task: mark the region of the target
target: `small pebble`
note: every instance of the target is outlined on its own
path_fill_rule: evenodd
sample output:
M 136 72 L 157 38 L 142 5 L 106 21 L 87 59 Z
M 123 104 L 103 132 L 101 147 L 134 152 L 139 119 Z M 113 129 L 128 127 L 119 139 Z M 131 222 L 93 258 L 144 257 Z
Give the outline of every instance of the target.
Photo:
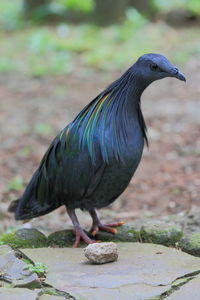
M 117 245 L 115 243 L 111 242 L 105 242 L 103 243 L 96 243 L 90 244 L 85 248 L 84 249 L 84 253 L 87 259 L 92 262 L 98 264 L 102 264 L 110 262 L 116 261 L 118 257 L 117 249 Z

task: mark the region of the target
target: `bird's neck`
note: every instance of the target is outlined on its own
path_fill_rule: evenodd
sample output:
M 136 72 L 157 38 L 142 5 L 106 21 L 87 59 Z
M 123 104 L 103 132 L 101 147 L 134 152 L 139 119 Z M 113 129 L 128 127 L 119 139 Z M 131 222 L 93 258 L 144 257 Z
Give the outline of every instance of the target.
M 124 148 L 130 139 L 130 131 L 133 136 L 138 133 L 141 139 L 146 138 L 146 128 L 140 107 L 140 98 L 142 93 L 146 86 L 131 72 L 128 70 L 124 75 L 113 83 L 82 110 L 76 118 L 70 125 L 69 132 L 72 131 L 76 137 L 77 135 L 79 145 L 84 152 L 86 146 L 87 147 L 93 162 L 95 163 L 96 157 L 96 149 L 99 148 L 104 161 L 108 163 L 112 158 L 123 161 Z
M 118 102 L 118 114 L 115 115 L 116 121 L 119 125 L 120 130 L 126 132 L 130 131 L 133 136 L 139 128 L 140 132 L 141 131 L 144 138 L 148 146 L 148 142 L 146 134 L 146 126 L 141 109 L 141 98 L 142 94 L 145 89 L 150 83 L 147 83 L 140 78 L 137 74 L 132 71 L 134 70 L 129 70 L 119 79 L 119 83 L 116 90 L 119 90 L 121 93 L 121 97 L 116 97 L 116 102 Z M 127 133 L 124 133 L 123 136 L 127 136 Z
M 140 106 L 140 102 L 141 96 L 143 92 L 150 83 L 145 81 L 138 75 L 136 70 L 132 67 L 126 71 L 121 77 L 112 84 L 111 85 L 108 89 L 110 88 L 113 93 L 113 94 L 117 95 L 116 100 L 117 101 L 121 102 L 122 108 L 127 109 L 130 114 L 131 117 L 131 113 L 134 117 L 138 110 L 138 106 Z
M 119 122 L 137 121 L 142 116 L 141 107 L 140 109 L 141 97 L 143 92 L 150 83 L 145 82 L 134 70 L 130 68 L 117 80 L 108 87 L 106 92 L 110 92 L 115 100 L 115 105 L 119 107 L 118 110 L 118 116 Z M 126 118 L 123 117 L 126 116 Z

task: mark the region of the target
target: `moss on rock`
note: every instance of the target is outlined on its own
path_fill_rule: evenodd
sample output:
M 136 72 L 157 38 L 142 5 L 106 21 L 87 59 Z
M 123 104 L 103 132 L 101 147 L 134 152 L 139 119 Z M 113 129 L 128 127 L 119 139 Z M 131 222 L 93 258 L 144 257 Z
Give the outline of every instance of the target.
M 74 236 L 72 230 L 61 230 L 63 231 L 58 231 L 53 233 L 48 236 L 48 245 L 50 246 L 67 247 L 71 247 L 73 245 L 74 241 Z
M 124 225 L 118 228 L 117 229 L 117 233 L 114 235 L 110 233 L 104 232 L 98 232 L 98 233 L 95 238 L 98 240 L 104 241 L 123 242 L 138 242 L 141 240 L 140 237 L 140 231 L 135 229 L 135 228 L 136 227 Z
M 2 234 L 0 236 L 0 243 L 2 244 L 6 244 L 11 246 L 14 248 L 37 248 L 44 247 L 48 246 L 47 241 L 47 237 L 42 233 L 36 229 L 28 229 L 22 228 L 24 229 L 20 229 L 14 233 Z
M 117 234 L 114 235 L 110 233 L 104 232 L 98 232 L 98 233 L 95 237 L 95 238 L 88 233 L 87 233 L 91 238 L 92 239 L 103 241 L 124 242 L 136 242 L 140 241 L 140 235 L 139 231 L 136 231 L 134 227 L 128 226 L 122 226 L 117 229 Z M 48 244 L 51 246 L 67 247 L 71 247 L 73 245 L 75 238 L 73 232 L 70 230 L 64 230 L 62 231 L 58 231 L 53 233 L 49 235 L 48 240 Z M 80 246 L 85 246 L 85 243 L 81 242 L 80 241 Z
M 200 256 L 200 232 L 196 232 L 187 237 L 182 239 L 181 246 L 182 250 L 195 256 Z
M 158 222 L 150 222 L 150 221 L 143 225 L 140 231 L 140 236 L 142 241 L 151 243 L 160 244 L 168 246 L 175 246 L 179 245 L 180 242 L 182 237 L 183 237 L 183 233 L 181 229 L 177 225 L 173 224 L 168 224 L 157 221 Z
M 200 256 L 200 231 L 186 236 L 182 233 L 181 227 L 176 224 L 167 222 L 152 220 L 146 220 L 142 223 L 134 223 L 134 225 L 130 226 L 123 225 L 117 229 L 117 234 L 114 235 L 106 232 L 99 232 L 95 237 L 89 236 L 93 239 L 100 241 L 127 242 L 145 242 L 165 245 L 168 246 L 175 246 L 180 248 L 186 252 L 196 256 Z M 75 240 L 75 237 L 72 230 L 64 230 L 55 232 L 49 235 L 48 238 L 42 233 L 36 229 L 27 229 L 23 228 L 14 233 L 0 234 L 0 244 L 6 244 L 11 246 L 14 248 L 36 248 L 52 246 L 63 247 L 72 247 Z M 79 245 L 85 247 L 85 243 L 81 241 Z

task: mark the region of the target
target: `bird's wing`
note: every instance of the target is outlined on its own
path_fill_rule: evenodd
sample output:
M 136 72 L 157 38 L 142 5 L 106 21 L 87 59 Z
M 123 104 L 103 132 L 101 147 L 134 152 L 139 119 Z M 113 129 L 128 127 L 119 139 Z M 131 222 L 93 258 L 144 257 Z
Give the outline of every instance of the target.
M 93 165 L 87 148 L 80 151 L 78 144 L 78 140 L 71 132 L 69 137 L 69 124 L 54 140 L 45 154 L 38 169 L 36 171 L 26 188 L 24 193 L 19 202 L 15 215 L 16 219 L 20 219 L 33 218 L 47 213 L 55 209 L 63 204 L 66 204 L 70 207 L 82 207 L 82 202 L 84 197 L 89 196 L 98 184 L 105 166 L 101 159 L 98 160 L 98 164 Z

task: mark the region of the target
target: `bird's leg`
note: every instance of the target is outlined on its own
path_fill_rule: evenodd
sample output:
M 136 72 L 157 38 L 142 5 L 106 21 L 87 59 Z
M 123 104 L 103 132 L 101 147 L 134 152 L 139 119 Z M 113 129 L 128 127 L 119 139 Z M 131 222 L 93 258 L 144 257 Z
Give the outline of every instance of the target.
M 90 209 L 89 212 L 92 218 L 93 222 L 91 230 L 91 234 L 94 236 L 96 235 L 98 231 L 102 231 L 109 232 L 113 234 L 115 234 L 117 233 L 117 229 L 111 227 L 116 227 L 120 226 L 124 224 L 124 222 L 120 222 L 109 224 L 102 224 L 97 215 L 96 211 L 94 209 Z
M 75 243 L 73 244 L 73 248 L 77 248 L 79 244 L 81 238 L 85 243 L 89 244 L 93 243 L 93 242 L 82 229 L 80 224 L 75 213 L 75 211 L 74 209 L 70 209 L 66 207 L 67 209 L 68 214 L 73 224 L 75 233 Z

